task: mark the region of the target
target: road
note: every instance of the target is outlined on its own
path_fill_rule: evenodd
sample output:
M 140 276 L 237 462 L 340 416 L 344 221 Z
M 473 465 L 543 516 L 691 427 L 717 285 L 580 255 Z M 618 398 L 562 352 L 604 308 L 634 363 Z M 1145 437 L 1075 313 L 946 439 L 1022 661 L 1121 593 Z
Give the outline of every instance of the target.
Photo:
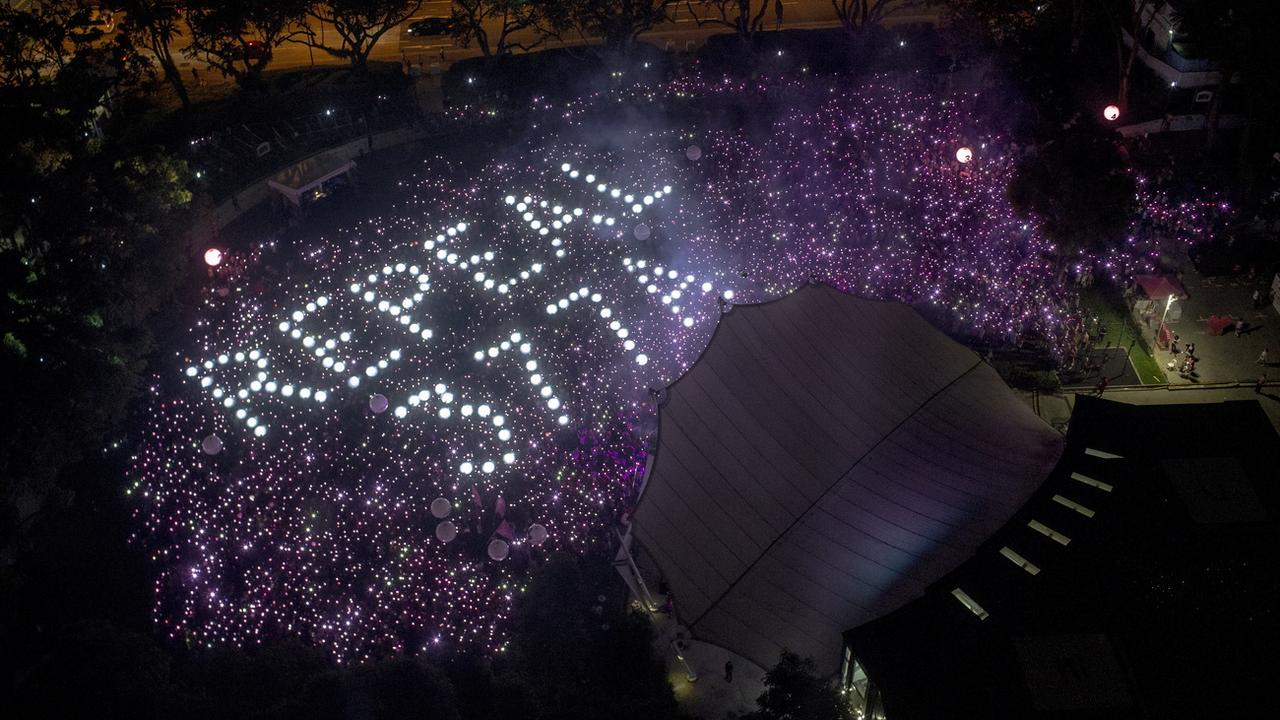
M 371 60 L 408 61 L 425 65 L 437 64 L 442 70 L 454 61 L 481 55 L 477 47 L 459 48 L 448 37 L 428 38 L 413 37 L 407 33 L 408 24 L 420 18 L 448 16 L 451 0 L 428 0 L 414 17 L 386 33 L 372 51 Z M 641 40 L 669 50 L 690 50 L 704 43 L 709 35 L 733 31 L 722 25 L 705 23 L 699 27 L 696 15 L 705 18 L 716 12 L 713 7 L 701 1 L 682 3 L 675 7 L 671 20 L 640 36 Z M 830 0 L 783 0 L 782 29 L 836 28 L 839 24 Z M 274 51 L 271 69 L 285 69 L 311 65 L 338 65 L 347 61 L 300 44 L 287 43 Z M 939 21 L 939 13 L 921 0 L 909 0 L 903 10 L 884 23 L 888 25 Z M 525 30 L 513 35 L 512 42 L 531 45 L 538 38 L 534 30 Z M 317 36 L 330 40 L 336 36 L 331 28 L 313 20 L 311 26 Z M 501 30 L 497 21 L 485 26 L 493 43 Z M 771 9 L 767 15 L 766 27 L 773 30 L 775 21 Z M 563 46 L 557 41 L 550 41 L 541 48 Z M 191 67 L 193 63 L 185 60 L 182 67 Z M 194 63 L 200 69 L 202 64 Z

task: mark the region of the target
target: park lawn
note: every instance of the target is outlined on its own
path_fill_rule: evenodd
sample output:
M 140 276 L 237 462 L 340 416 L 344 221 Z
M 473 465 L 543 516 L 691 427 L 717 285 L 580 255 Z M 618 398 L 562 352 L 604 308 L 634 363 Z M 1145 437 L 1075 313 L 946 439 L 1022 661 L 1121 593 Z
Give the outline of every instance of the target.
M 1089 318 L 1096 317 L 1106 332 L 1095 342 L 1095 347 L 1113 346 L 1126 347 L 1137 337 L 1137 342 L 1132 345 L 1130 359 L 1135 371 L 1143 384 L 1160 384 L 1168 381 L 1158 361 L 1151 354 L 1150 341 L 1132 321 L 1124 309 L 1123 301 L 1104 289 L 1095 287 L 1081 292 L 1081 306 Z

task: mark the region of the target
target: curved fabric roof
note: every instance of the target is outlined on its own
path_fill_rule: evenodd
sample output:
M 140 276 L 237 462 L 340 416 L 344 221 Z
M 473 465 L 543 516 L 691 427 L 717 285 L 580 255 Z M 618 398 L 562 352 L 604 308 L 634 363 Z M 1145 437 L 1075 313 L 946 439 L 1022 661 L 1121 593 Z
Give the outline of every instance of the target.
M 783 647 L 814 658 L 825 671 L 838 667 L 842 632 L 902 606 L 963 561 L 1027 499 L 1052 468 L 1061 451 L 1062 439 L 1027 408 L 980 357 L 943 335 L 907 305 L 855 298 L 824 285 L 809 285 L 778 301 L 735 308 L 723 318 L 701 359 L 673 385 L 660 415 L 659 445 L 634 520 L 634 532 L 657 561 L 675 595 L 677 612 L 697 637 L 724 646 L 768 668 Z

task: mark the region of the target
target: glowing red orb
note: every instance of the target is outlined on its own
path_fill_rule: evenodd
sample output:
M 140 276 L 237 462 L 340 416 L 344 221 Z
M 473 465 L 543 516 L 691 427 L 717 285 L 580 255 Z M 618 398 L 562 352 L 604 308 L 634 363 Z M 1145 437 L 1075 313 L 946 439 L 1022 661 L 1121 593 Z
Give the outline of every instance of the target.
M 957 150 L 955 156 L 958 162 L 965 164 L 969 163 L 973 158 L 973 153 L 972 149 L 966 146 L 967 147 L 962 147 Z
M 205 251 L 203 257 L 205 262 L 209 267 L 214 267 L 220 264 L 223 259 L 223 254 L 221 250 L 217 248 L 210 248 Z
M 1113 104 L 1105 107 L 1103 113 L 1104 118 L 1108 121 L 1114 121 L 1118 119 L 1120 115 L 1120 108 Z

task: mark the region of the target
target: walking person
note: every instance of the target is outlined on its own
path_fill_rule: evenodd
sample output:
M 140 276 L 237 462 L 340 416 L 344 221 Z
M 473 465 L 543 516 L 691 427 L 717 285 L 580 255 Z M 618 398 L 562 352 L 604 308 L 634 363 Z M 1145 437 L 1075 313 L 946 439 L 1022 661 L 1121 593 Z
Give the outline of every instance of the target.
M 1097 396 L 1102 396 L 1109 384 L 1109 380 L 1104 374 L 1096 384 L 1094 394 Z
M 1257 358 L 1256 363 L 1262 365 L 1268 365 L 1268 357 L 1269 355 L 1268 348 L 1264 347 Z
M 734 667 L 732 661 L 728 659 L 724 666 L 724 676 L 726 682 L 731 683 L 733 679 L 733 675 Z
M 1262 295 L 1259 289 L 1255 289 L 1252 294 L 1253 308 L 1258 309 L 1262 307 Z
M 1195 350 L 1196 346 L 1194 342 L 1191 342 L 1186 345 L 1185 352 L 1187 357 L 1195 357 Z
M 1234 333 L 1237 338 L 1241 337 L 1244 326 L 1244 320 L 1237 318 L 1234 323 Z
M 1266 374 L 1264 372 L 1255 383 L 1254 390 L 1255 394 L 1261 394 L 1264 386 L 1267 380 Z

